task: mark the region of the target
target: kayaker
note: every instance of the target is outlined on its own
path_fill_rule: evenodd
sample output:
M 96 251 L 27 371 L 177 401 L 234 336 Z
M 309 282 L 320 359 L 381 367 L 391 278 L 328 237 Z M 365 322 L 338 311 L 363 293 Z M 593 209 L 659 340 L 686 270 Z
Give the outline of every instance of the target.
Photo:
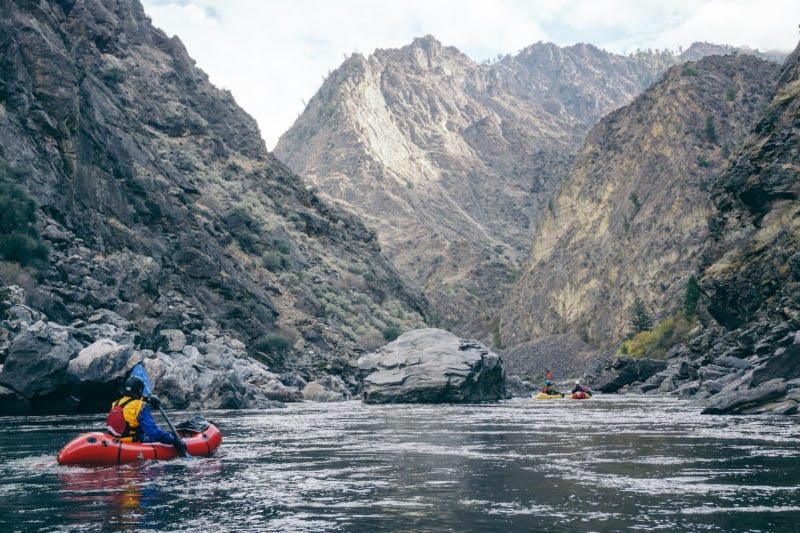
M 122 442 L 158 442 L 175 446 L 181 454 L 185 456 L 186 446 L 183 440 L 169 432 L 162 430 L 154 420 L 149 406 L 158 407 L 159 401 L 157 397 L 151 395 L 145 400 L 143 396 L 145 385 L 143 381 L 137 377 L 131 376 L 123 385 L 121 398 L 112 404 L 112 408 L 107 419 L 107 429 Z
M 574 393 L 583 392 L 589 394 L 589 388 L 581 384 L 580 380 L 576 380 L 575 385 L 572 391 L 573 395 Z
M 541 392 L 548 395 L 557 395 L 562 394 L 556 388 L 553 384 L 552 379 L 546 379 L 545 384 Z

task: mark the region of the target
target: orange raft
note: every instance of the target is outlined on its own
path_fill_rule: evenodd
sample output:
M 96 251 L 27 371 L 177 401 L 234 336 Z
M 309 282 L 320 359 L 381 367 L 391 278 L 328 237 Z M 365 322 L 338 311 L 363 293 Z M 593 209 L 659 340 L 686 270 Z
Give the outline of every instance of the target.
M 120 442 L 111 434 L 99 432 L 81 434 L 64 446 L 57 456 L 58 463 L 64 465 L 110 465 L 134 462 L 142 460 L 169 460 L 177 457 L 177 450 L 171 445 L 156 443 L 138 443 Z M 195 431 L 187 429 L 179 429 L 178 432 L 186 444 L 189 455 L 206 457 L 211 456 L 221 444 L 222 438 L 219 428 L 208 422 L 207 427 L 201 431 Z
M 592 395 L 588 393 L 583 391 L 579 391 L 573 393 L 569 395 L 569 398 L 574 400 L 581 399 L 589 399 Z

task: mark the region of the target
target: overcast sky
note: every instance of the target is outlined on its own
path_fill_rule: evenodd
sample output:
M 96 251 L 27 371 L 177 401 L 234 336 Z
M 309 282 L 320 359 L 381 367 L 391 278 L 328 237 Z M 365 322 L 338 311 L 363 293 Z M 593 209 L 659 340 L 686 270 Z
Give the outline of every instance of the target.
M 231 90 L 238 103 L 257 120 L 270 150 L 281 134 L 288 129 L 318 88 L 324 76 L 355 50 L 367 55 L 377 48 L 394 48 L 410 43 L 414 37 L 432 34 L 445 45 L 454 45 L 476 61 L 516 52 L 540 40 L 565 45 L 586 41 L 612 52 L 627 53 L 639 48 L 687 48 L 694 40 L 745 46 L 766 50 L 792 50 L 800 37 L 800 0 L 676 0 L 653 2 L 641 0 L 383 0 L 143 0 L 144 7 L 156 26 L 180 37 L 191 55 L 217 86 Z

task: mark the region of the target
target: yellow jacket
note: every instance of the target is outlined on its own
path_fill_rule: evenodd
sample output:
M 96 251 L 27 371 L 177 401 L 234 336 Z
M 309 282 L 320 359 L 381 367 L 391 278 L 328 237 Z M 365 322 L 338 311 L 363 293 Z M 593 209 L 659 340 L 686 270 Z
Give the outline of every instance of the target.
M 127 396 L 123 396 L 122 398 L 112 404 L 112 408 L 118 405 L 123 405 L 123 417 L 126 423 L 126 432 L 118 440 L 125 442 L 132 442 L 139 424 L 138 416 L 146 403 L 140 399 L 132 399 Z

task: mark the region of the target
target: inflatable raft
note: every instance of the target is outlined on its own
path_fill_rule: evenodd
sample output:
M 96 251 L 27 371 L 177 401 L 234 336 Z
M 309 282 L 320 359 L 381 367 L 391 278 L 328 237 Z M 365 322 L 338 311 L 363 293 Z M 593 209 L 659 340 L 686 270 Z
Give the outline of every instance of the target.
M 569 395 L 569 398 L 574 400 L 583 399 L 587 399 L 591 398 L 591 394 L 586 392 L 580 391 L 581 392 L 576 392 Z
M 564 394 L 547 394 L 540 392 L 533 397 L 537 400 L 547 400 L 562 399 L 564 396 Z
M 167 460 L 176 458 L 178 454 L 174 446 L 158 443 L 139 443 L 121 442 L 109 433 L 93 432 L 80 435 L 64 446 L 57 456 L 58 463 L 64 465 L 110 465 L 134 462 L 144 460 Z M 186 444 L 188 455 L 206 457 L 212 455 L 221 444 L 222 438 L 219 428 L 199 417 L 196 417 L 189 422 L 179 425 L 177 429 Z

